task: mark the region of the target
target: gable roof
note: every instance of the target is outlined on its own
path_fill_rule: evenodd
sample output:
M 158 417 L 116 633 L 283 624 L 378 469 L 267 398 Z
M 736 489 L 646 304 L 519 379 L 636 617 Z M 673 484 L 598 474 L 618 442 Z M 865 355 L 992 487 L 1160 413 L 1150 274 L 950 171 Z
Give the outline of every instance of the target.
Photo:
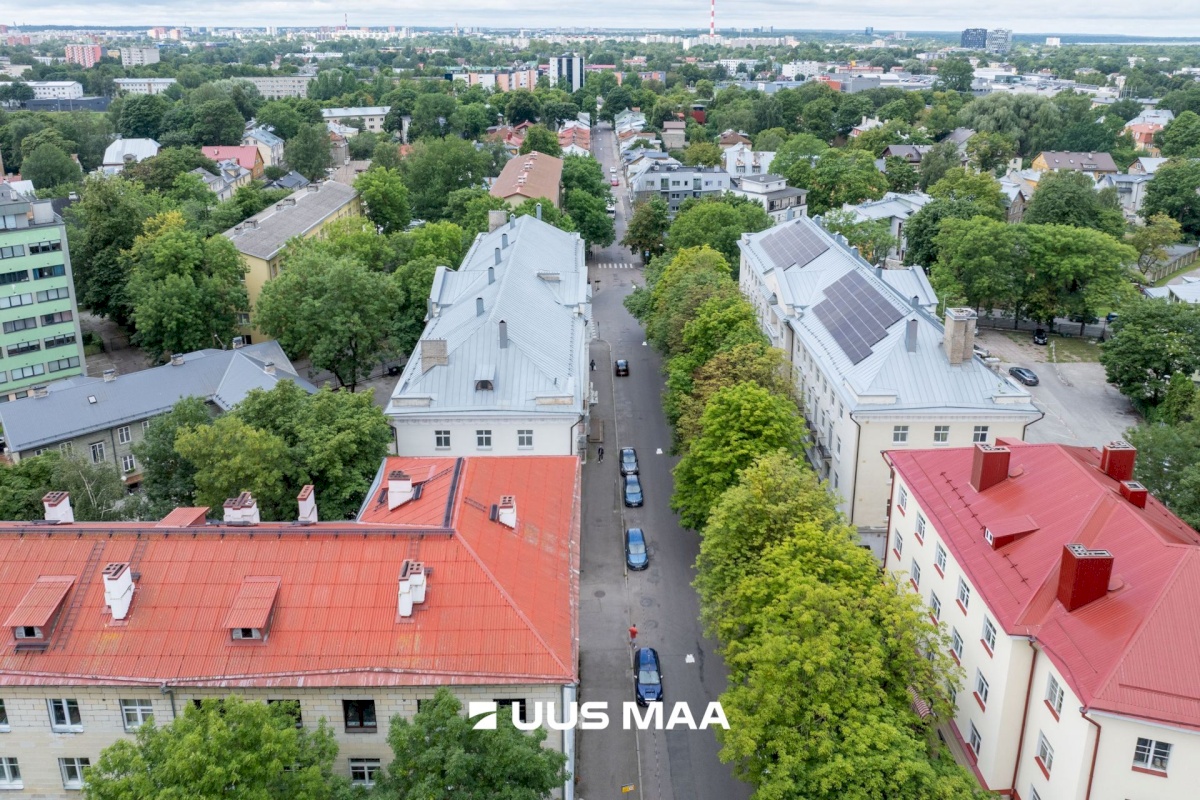
M 353 187 L 330 180 L 307 185 L 280 202 L 263 210 L 221 234 L 231 240 L 241 253 L 268 261 L 279 253 L 291 238 L 305 235 L 357 198 L 357 192 Z
M 165 413 L 181 398 L 196 396 L 215 403 L 225 411 L 237 404 L 254 388 L 270 389 L 280 380 L 288 379 L 310 392 L 317 389 L 299 377 L 277 342 L 269 341 L 234 350 L 207 349 L 184 355 L 182 365 L 169 364 L 115 377 L 114 381 L 82 377 L 48 383 L 46 397 L 28 397 L 0 405 L 0 419 L 11 451 L 20 453 Z M 266 362 L 274 362 L 276 372 L 272 376 L 265 372 Z
M 0 646 L 0 685 L 83 685 L 255 687 L 353 687 L 575 683 L 578 679 L 579 463 L 573 456 L 451 459 L 386 459 L 365 504 L 362 522 L 262 523 L 249 528 L 215 523 L 191 527 L 192 512 L 187 510 L 176 528 L 159 522 L 47 525 L 0 522 L 0 615 L 10 616 L 40 575 L 68 576 L 75 581 L 65 601 L 79 606 L 69 630 L 60 625 L 45 652 L 24 653 Z M 138 578 L 128 618 L 114 622 L 105 606 L 103 580 L 87 571 L 129 561 Z M 387 485 L 381 476 L 396 468 L 428 477 L 422 496 L 391 511 L 377 501 Z M 398 617 L 398 577 L 408 559 L 424 563 L 429 589 L 410 617 Z M 518 515 L 516 530 L 489 520 L 489 508 L 502 494 L 515 496 Z M 231 639 L 229 627 L 257 627 L 273 607 L 267 639 L 247 644 Z M 246 585 L 268 591 L 243 594 Z
M 234 160 L 245 169 L 253 171 L 257 163 L 261 163 L 261 153 L 255 145 L 238 145 L 236 146 L 206 146 L 201 148 L 202 155 L 218 163 L 228 160 Z
M 1035 162 L 1039 159 L 1043 160 L 1049 170 L 1064 170 L 1090 172 L 1119 172 L 1117 167 L 1110 153 L 1098 152 L 1089 153 L 1062 151 L 1043 151 L 1035 158 Z
M 1087 707 L 1200 729 L 1200 629 L 1192 620 L 1200 597 L 1200 536 L 1151 495 L 1143 510 L 1121 497 L 1119 483 L 1100 470 L 1100 454 L 1096 449 L 998 440 L 1010 449 L 1009 478 L 981 493 L 971 486 L 973 448 L 889 451 L 886 456 L 1000 624 L 1010 635 L 1033 636 Z M 1114 558 L 1108 594 L 1069 613 L 1056 598 L 1062 550 L 1069 542 L 1109 551 Z M 984 539 L 983 529 L 991 523 L 1028 514 L 1039 529 L 994 551 Z
M 547 198 L 558 208 L 563 164 L 562 159 L 534 151 L 524 155 L 518 155 L 509 160 L 491 186 L 490 192 L 492 196 L 507 200 L 512 199 L 514 203 L 518 204 L 527 198 Z
M 115 139 L 105 150 L 102 163 L 106 166 L 124 165 L 126 157 L 130 157 L 136 162 L 156 156 L 160 148 L 159 143 L 153 139 L 145 138 Z
M 879 200 L 863 202 L 855 205 L 845 204 L 842 209 L 854 213 L 857 221 L 869 221 L 894 218 L 902 220 L 906 220 L 934 199 L 931 196 L 919 191 L 904 194 L 888 192 Z

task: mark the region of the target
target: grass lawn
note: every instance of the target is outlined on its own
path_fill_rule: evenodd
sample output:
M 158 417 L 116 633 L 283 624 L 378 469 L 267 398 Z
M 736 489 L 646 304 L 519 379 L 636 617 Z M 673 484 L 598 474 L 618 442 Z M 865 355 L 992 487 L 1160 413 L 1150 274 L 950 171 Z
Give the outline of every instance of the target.
M 1020 346 L 1024 354 L 1032 361 L 1065 363 L 1080 362 L 1099 362 L 1100 346 L 1092 339 L 1075 336 L 1067 338 L 1051 333 L 1048 346 L 1033 345 L 1029 331 L 998 331 Z

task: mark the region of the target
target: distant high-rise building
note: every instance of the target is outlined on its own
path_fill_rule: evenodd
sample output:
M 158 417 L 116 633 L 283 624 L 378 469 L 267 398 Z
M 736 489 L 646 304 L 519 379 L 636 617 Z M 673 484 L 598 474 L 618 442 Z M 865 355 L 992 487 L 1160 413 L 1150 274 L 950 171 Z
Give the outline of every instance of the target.
M 1046 46 L 1051 47 L 1061 47 L 1061 37 L 1047 37 L 1045 41 Z
M 996 29 L 987 32 L 986 49 L 989 53 L 1003 54 L 1008 52 L 1011 47 L 1012 31 L 1009 29 Z
M 65 60 L 69 63 L 78 64 L 85 68 L 89 68 L 95 65 L 102 57 L 102 48 L 97 45 L 70 44 L 65 46 Z
M 986 29 L 980 28 L 971 28 L 963 30 L 961 37 L 960 44 L 962 48 L 976 50 L 985 50 L 987 43 L 988 33 Z
M 874 30 L 873 26 L 866 26 L 864 30 L 864 35 L 869 36 L 874 36 Z
M 121 47 L 120 52 L 122 67 L 141 66 L 148 65 L 160 62 L 160 54 L 157 47 Z
M 573 93 L 583 87 L 584 79 L 584 58 L 575 54 L 566 54 L 550 59 L 550 84 L 569 93 Z

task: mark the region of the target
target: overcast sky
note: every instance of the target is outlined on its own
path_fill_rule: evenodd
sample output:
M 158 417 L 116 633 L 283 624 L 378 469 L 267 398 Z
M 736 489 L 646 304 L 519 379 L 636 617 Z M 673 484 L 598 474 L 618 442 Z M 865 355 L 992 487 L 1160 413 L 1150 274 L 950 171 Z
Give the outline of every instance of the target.
M 240 25 L 336 25 L 347 15 L 350 26 L 381 25 L 508 27 L 522 25 L 591 25 L 620 28 L 708 27 L 708 0 L 656 0 L 650 3 L 627 0 L 414 0 L 399 5 L 369 0 L 208 0 L 157 0 L 149 3 L 138 0 L 38 0 L 34 2 L 6 4 L 0 15 L 24 24 L 235 26 Z M 1122 0 L 1020 0 L 983 4 L 970 0 L 807 0 L 803 3 L 773 0 L 718 0 L 718 27 L 773 26 L 777 29 L 860 29 L 870 24 L 880 34 L 896 30 L 956 30 L 966 27 L 1006 27 L 1018 33 L 1078 33 L 1147 36 L 1200 36 L 1200 4 L 1195 0 L 1157 0 L 1151 3 Z

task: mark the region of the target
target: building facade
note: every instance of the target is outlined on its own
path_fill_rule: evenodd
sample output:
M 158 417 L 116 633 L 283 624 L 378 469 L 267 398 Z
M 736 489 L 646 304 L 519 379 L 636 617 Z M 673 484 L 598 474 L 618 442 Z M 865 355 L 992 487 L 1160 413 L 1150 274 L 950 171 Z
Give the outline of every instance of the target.
M 326 108 L 321 111 L 324 121 L 345 124 L 352 120 L 361 120 L 367 131 L 378 133 L 383 131 L 386 116 L 391 107 L 374 107 Z
M 787 186 L 786 178 L 780 175 L 766 174 L 743 175 L 738 181 L 736 188 L 731 189 L 731 194 L 746 198 L 762 205 L 774 222 L 784 221 L 798 215 L 807 215 L 806 196 L 808 191 Z
M 700 198 L 715 194 L 719 196 L 731 188 L 731 176 L 721 167 L 691 167 L 678 164 L 663 164 L 651 162 L 629 177 L 630 190 L 635 203 L 657 197 L 667 203 L 670 213 L 675 214 L 683 202 L 689 197 Z
M 894 474 L 886 568 L 922 599 L 934 621 L 949 635 L 951 654 L 962 667 L 966 679 L 956 696 L 957 712 L 941 732 L 984 788 L 1012 797 L 1181 800 L 1193 797 L 1200 770 L 1200 672 L 1200 637 L 1188 618 L 1200 581 L 1200 536 L 1132 480 L 1137 450 L 1121 441 L 1096 449 L 1002 440 L 993 445 L 884 454 Z
M 76 44 L 70 44 L 65 46 L 65 61 L 69 63 L 79 64 L 85 68 L 89 68 L 95 65 L 103 56 L 102 48 L 98 45 Z
M 283 164 L 285 143 L 282 138 L 266 128 L 259 126 L 248 131 L 244 136 L 242 141 L 243 145 L 255 146 L 259 151 L 264 166 L 278 166 Z
M 160 53 L 158 47 L 136 47 L 132 46 L 120 48 L 120 58 L 123 67 L 144 66 L 159 63 L 160 59 Z
M 564 54 L 550 59 L 550 69 L 549 74 L 551 85 L 569 93 L 574 93 L 583 87 L 585 76 L 585 63 L 584 58 L 576 54 Z
M 396 452 L 402 455 L 573 455 L 585 451 L 592 389 L 587 361 L 591 299 L 583 240 L 528 215 L 503 222 L 503 212 L 493 212 L 493 231 L 478 235 L 458 270 L 438 267 L 431 290 L 426 326 L 385 410 L 396 432 Z
M 521 89 L 532 90 L 536 88 L 538 72 L 534 66 L 529 68 L 482 70 L 471 69 L 453 75 L 454 80 L 466 81 L 469 86 L 479 86 L 493 90 L 505 92 Z
M 766 174 L 770 172 L 770 166 L 776 154 L 772 151 L 755 151 L 751 145 L 739 142 L 724 149 L 722 157 L 725 171 L 733 176 Z
M 1011 48 L 1012 42 L 1012 30 L 1008 29 L 995 29 L 987 31 L 986 44 L 986 51 L 993 54 L 1007 54 Z
M 35 99 L 78 99 L 84 96 L 82 84 L 76 81 L 28 81 L 26 85 L 33 90 Z
M 887 192 L 881 199 L 874 201 L 867 201 L 855 205 L 847 204 L 843 206 L 843 210 L 852 213 L 856 222 L 885 221 L 888 225 L 889 232 L 897 244 L 890 248 L 887 254 L 890 258 L 903 260 L 907 252 L 905 228 L 909 218 L 934 199 L 930 196 L 918 190 L 908 193 Z
M 970 28 L 962 31 L 960 39 L 960 46 L 965 49 L 976 50 L 986 50 L 987 46 L 987 38 L 988 34 L 987 29 L 981 28 Z
M 316 76 L 304 75 L 274 75 L 266 77 L 252 77 L 240 79 L 251 82 L 266 100 L 275 100 L 291 97 L 298 98 L 306 98 L 309 84 L 314 80 Z
M 20 193 L 9 184 L 0 184 L 0 348 L 4 352 L 0 364 L 0 403 L 23 398 L 33 393 L 33 388 L 51 381 L 85 374 L 85 363 L 66 232 L 62 218 L 55 214 L 49 200 L 37 200 Z
M 177 82 L 174 78 L 118 78 L 113 81 L 117 89 L 124 94 L 139 95 L 154 95 L 161 94 Z

